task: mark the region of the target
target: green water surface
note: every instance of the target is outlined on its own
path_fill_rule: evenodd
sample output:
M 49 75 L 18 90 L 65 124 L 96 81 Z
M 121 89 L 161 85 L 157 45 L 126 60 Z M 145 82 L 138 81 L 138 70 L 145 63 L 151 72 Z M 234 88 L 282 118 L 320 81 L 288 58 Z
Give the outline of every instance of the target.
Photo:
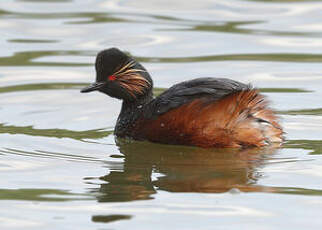
M 0 182 L 0 229 L 155 229 L 210 229 L 228 230 L 239 229 L 269 230 L 274 229 L 321 229 L 322 183 L 322 1 L 288 0 L 233 0 L 229 1 L 135 0 L 8 0 L 0 2 Z M 285 131 L 286 140 L 282 148 L 244 149 L 204 149 L 192 147 L 166 145 L 117 139 L 112 134 L 122 102 L 98 93 L 80 94 L 79 90 L 95 79 L 94 61 L 97 51 L 111 47 L 117 47 L 131 54 L 145 66 L 154 78 L 155 96 L 177 82 L 199 77 L 225 77 L 252 84 L 268 97 L 279 116 Z

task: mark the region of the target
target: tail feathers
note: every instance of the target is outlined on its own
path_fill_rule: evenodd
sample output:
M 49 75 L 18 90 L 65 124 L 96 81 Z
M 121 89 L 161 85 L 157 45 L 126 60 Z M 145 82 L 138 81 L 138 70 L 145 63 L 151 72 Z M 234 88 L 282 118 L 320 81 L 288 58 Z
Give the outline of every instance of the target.
M 199 145 L 209 146 L 214 145 L 212 146 L 227 147 L 258 146 L 259 147 L 274 143 L 281 143 L 283 140 L 283 132 L 281 127 L 278 123 L 278 118 L 268 106 L 269 101 L 255 89 L 248 89 L 239 91 L 213 103 L 214 102 L 209 101 L 204 105 L 200 100 L 196 100 L 190 104 L 187 108 L 191 107 L 185 114 L 187 115 L 191 113 L 198 117 L 197 127 L 199 127 L 202 132 L 200 136 L 198 135 L 194 138 Z M 184 116 L 192 120 L 191 116 Z M 188 120 L 185 124 L 189 124 Z
M 281 143 L 283 140 L 283 131 L 281 127 L 278 123 L 278 118 L 274 113 L 268 106 L 269 103 L 263 95 L 259 94 L 258 90 L 248 90 L 237 93 L 237 102 L 241 102 L 235 109 L 235 113 L 239 114 L 238 118 L 235 123 L 236 137 L 240 143 L 253 144 L 257 146 L 262 146 L 273 143 Z

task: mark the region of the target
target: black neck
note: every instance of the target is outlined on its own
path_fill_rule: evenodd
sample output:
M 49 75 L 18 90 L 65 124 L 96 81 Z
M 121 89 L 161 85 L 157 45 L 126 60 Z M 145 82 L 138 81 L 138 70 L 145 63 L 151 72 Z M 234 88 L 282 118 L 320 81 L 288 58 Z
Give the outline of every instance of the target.
M 148 93 L 134 101 L 127 101 L 123 100 L 121 111 L 118 118 L 114 133 L 118 136 L 123 137 L 127 135 L 127 131 L 132 128 L 132 126 L 134 123 L 142 113 L 145 107 L 153 98 L 152 91 L 148 92 Z

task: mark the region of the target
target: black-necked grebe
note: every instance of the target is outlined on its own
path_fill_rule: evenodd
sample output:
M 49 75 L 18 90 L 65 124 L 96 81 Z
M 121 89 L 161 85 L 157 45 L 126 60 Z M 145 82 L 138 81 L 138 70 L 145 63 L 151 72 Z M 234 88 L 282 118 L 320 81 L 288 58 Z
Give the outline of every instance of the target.
M 80 91 L 84 93 L 97 90 L 110 96 L 123 100 L 122 108 L 115 129 L 115 135 L 119 137 L 128 137 L 138 140 L 148 140 L 154 142 L 205 147 L 229 147 L 233 148 L 254 146 L 259 147 L 275 143 L 281 143 L 283 139 L 283 132 L 276 115 L 268 106 L 268 100 L 257 90 L 248 85 L 233 80 L 222 78 L 199 78 L 179 83 L 171 87 L 156 98 L 152 96 L 153 83 L 149 74 L 143 66 L 132 58 L 116 48 L 111 48 L 98 53 L 95 65 L 97 74 L 96 82 Z

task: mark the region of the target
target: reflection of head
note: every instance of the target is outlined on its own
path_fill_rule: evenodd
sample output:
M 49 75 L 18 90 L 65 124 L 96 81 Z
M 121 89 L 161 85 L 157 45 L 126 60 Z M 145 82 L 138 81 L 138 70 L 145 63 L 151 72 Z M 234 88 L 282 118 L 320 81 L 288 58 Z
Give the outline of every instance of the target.
M 101 185 L 98 191 L 99 193 L 98 198 L 97 196 L 99 202 L 113 202 L 137 200 L 142 200 L 151 199 L 150 195 L 155 193 L 151 180 L 151 167 L 139 166 L 135 167 L 130 165 L 129 166 L 125 163 L 123 171 L 112 171 L 107 175 L 99 178 L 103 181 L 108 182 Z
M 240 190 L 251 191 L 255 189 L 254 185 L 258 179 L 257 171 L 264 163 L 265 155 L 274 153 L 274 149 L 245 149 L 241 150 L 233 149 L 204 149 L 192 147 L 164 145 L 155 144 L 146 142 L 136 142 L 128 143 L 119 140 L 118 144 L 120 152 L 124 154 L 124 167 L 123 171 L 114 171 L 100 179 L 109 183 L 101 185 L 99 192 L 102 194 L 98 199 L 103 202 L 110 201 L 123 201 L 143 199 L 151 199 L 150 195 L 156 193 L 155 186 L 159 189 L 174 192 L 203 192 L 212 193 L 225 192 L 233 188 L 239 188 Z M 151 177 L 152 173 L 158 173 L 162 175 L 152 182 Z

